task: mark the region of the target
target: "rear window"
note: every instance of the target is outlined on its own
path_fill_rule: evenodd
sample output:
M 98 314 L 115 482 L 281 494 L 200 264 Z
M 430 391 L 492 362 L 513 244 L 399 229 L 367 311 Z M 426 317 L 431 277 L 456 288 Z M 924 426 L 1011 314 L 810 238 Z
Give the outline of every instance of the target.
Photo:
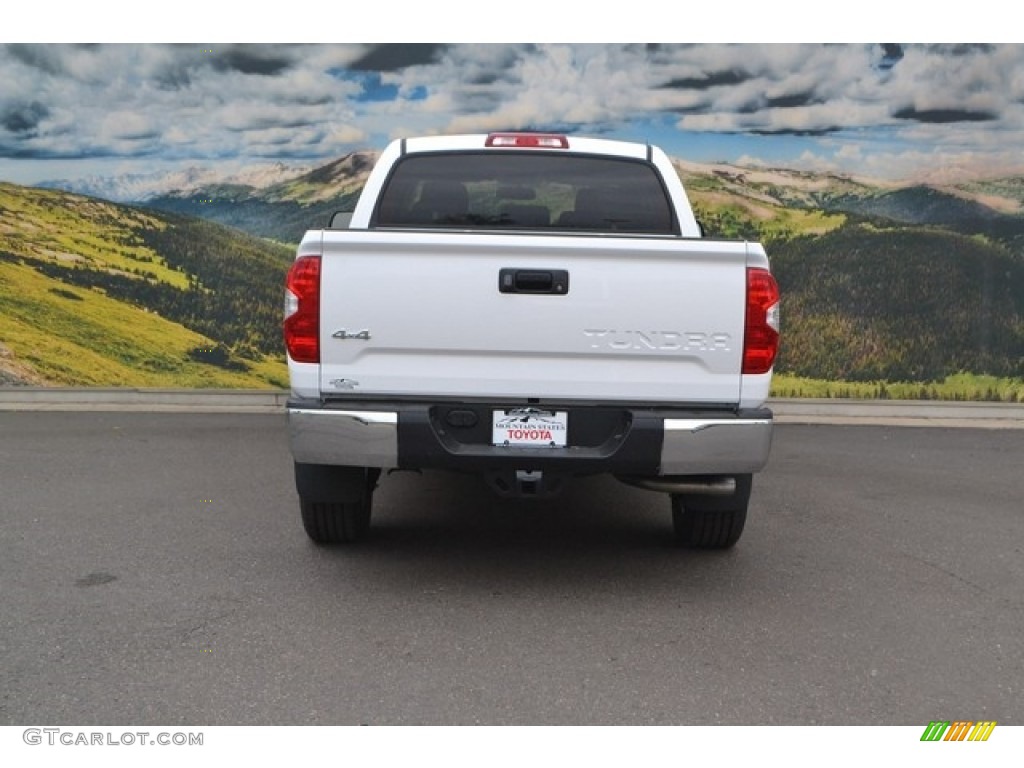
M 657 171 L 649 164 L 636 160 L 563 154 L 489 151 L 411 155 L 399 160 L 383 191 L 371 226 L 380 227 L 438 227 L 610 232 L 618 231 L 655 234 L 678 234 L 668 197 Z

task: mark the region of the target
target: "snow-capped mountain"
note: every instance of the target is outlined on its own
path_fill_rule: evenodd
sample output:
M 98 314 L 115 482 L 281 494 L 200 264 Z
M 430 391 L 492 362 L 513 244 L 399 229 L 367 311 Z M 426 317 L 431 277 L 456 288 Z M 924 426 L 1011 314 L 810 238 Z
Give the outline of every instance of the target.
M 311 166 L 288 166 L 282 163 L 274 163 L 230 171 L 220 168 L 195 166 L 182 169 L 144 173 L 132 173 L 115 176 L 89 176 L 71 180 L 55 180 L 38 183 L 39 187 L 58 189 L 119 202 L 145 202 L 158 197 L 171 196 L 187 197 L 214 185 L 235 185 L 249 187 L 257 190 L 288 182 L 311 171 Z

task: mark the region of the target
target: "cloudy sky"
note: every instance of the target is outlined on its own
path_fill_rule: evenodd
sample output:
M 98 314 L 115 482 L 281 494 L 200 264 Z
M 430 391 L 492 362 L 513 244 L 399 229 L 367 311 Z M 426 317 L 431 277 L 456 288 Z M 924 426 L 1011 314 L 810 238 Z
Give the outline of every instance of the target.
M 274 162 L 310 166 L 360 148 L 381 148 L 393 136 L 537 128 L 654 142 L 679 158 L 824 170 L 900 180 L 923 177 L 944 179 L 1024 170 L 1024 45 L 894 44 L 793 44 L 413 43 L 385 44 L 116 44 L 17 43 L 0 46 L 0 179 L 22 183 L 195 166 L 237 167 Z

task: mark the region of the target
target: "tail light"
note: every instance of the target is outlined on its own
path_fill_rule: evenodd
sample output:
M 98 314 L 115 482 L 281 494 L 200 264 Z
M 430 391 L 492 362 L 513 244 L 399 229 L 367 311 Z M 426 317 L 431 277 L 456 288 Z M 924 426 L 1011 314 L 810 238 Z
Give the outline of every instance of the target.
M 293 361 L 307 363 L 319 363 L 320 270 L 321 262 L 320 256 L 299 256 L 290 268 L 286 281 L 284 333 L 286 348 Z
M 768 270 L 761 268 L 748 268 L 745 329 L 742 370 L 742 374 L 762 374 L 771 371 L 779 346 L 779 290 L 775 280 Z

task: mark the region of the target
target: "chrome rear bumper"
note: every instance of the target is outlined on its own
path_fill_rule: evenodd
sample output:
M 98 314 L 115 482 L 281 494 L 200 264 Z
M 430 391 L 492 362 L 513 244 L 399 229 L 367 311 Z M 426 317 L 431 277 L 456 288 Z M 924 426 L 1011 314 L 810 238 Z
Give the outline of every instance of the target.
M 640 442 L 649 458 L 642 473 L 650 476 L 729 475 L 755 473 L 764 467 L 770 454 L 773 426 L 771 411 L 764 409 L 739 414 L 699 415 L 660 409 L 626 409 L 634 411 L 634 443 Z M 416 431 L 412 412 L 427 409 L 429 405 L 395 406 L 393 410 L 368 410 L 360 404 L 352 408 L 312 404 L 308 405 L 290 404 L 287 411 L 291 452 L 296 462 L 305 463 L 391 468 L 413 463 L 411 450 L 400 448 L 403 429 L 407 442 L 432 443 L 435 438 L 426 425 L 427 419 L 419 419 L 420 428 Z M 532 451 L 528 455 L 481 444 L 450 452 L 437 444 L 431 465 L 472 469 L 497 462 L 503 464 L 520 460 L 533 466 L 549 464 L 571 472 L 575 464 L 579 470 L 638 473 L 637 465 L 623 466 L 626 457 L 616 451 L 587 453 L 575 448 Z M 403 428 L 400 415 L 407 410 L 410 422 Z M 576 418 L 585 413 L 585 408 L 575 409 Z

